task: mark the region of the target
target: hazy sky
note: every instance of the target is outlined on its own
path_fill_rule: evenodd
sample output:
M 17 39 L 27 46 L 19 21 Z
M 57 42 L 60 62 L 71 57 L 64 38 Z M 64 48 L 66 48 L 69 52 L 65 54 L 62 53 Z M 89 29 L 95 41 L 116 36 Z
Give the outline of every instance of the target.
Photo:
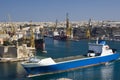
M 87 19 L 92 18 L 94 20 L 120 20 L 120 0 L 0 0 L 0 21 L 9 21 L 9 15 L 11 19 L 11 21 L 31 21 L 29 20 L 36 21 L 56 21 L 54 20 L 58 19 L 58 21 L 65 21 L 66 13 L 69 13 L 69 19 L 72 21 L 76 21 L 89 20 Z

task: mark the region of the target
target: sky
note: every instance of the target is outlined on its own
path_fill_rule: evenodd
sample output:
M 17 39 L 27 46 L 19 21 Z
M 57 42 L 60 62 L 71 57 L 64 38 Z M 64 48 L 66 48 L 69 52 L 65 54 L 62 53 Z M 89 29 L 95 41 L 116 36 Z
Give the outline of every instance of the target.
M 69 19 L 72 21 L 80 21 L 89 20 L 90 18 L 94 20 L 111 20 L 120 21 L 120 0 L 0 0 L 0 22 L 9 21 L 31 21 L 31 20 L 35 22 L 47 22 L 56 21 L 56 18 L 59 21 L 65 21 L 66 15 L 67 12 L 69 15 Z

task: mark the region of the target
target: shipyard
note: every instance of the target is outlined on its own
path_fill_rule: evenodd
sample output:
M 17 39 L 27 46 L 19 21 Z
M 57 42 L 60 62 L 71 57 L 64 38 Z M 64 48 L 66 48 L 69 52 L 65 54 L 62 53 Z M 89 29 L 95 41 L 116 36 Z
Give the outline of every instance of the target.
M 33 0 L 25 1 L 27 0 L 14 1 L 16 0 L 4 1 L 0 1 L 1 12 L 0 15 L 0 78 L 4 80 L 97 80 L 120 80 L 120 76 L 117 74 L 120 74 L 120 17 L 120 13 L 119 9 L 120 5 L 119 6 L 120 1 L 108 1 L 102 0 L 98 1 L 76 0 L 75 1 L 71 0 L 39 0 L 31 1 Z
M 58 22 L 58 20 L 57 20 L 54 22 L 31 22 L 33 21 L 27 22 L 6 22 L 8 23 L 2 22 L 0 24 L 0 44 L 1 42 L 0 51 L 1 56 L 0 61 L 0 62 L 15 61 L 27 60 L 29 57 L 34 56 L 36 51 L 38 50 L 42 51 L 46 53 L 48 51 L 45 51 L 45 42 L 44 38 L 48 37 L 53 39 L 54 40 L 59 40 L 63 41 L 70 40 L 76 41 L 83 40 L 95 40 L 99 37 L 105 40 L 119 41 L 120 39 L 120 22 L 116 21 L 92 21 L 90 18 L 88 21 L 84 22 L 85 21 L 79 22 L 75 22 L 69 21 L 68 13 L 67 13 L 65 22 Z
M 68 20 L 66 22 L 66 20 L 62 22 L 60 22 L 57 20 L 54 22 L 0 22 L 0 26 L 1 30 L 0 31 L 0 36 L 2 40 L 2 36 L 4 38 L 10 37 L 12 35 L 14 40 L 14 38 L 15 38 L 19 39 L 25 37 L 29 38 L 31 36 L 30 34 L 30 30 L 32 29 L 34 34 L 39 33 L 41 32 L 41 36 L 42 35 L 46 37 L 53 37 L 53 36 L 58 34 L 59 36 L 61 32 L 61 35 L 65 35 L 69 36 L 73 39 L 79 39 L 77 40 L 84 39 L 90 37 L 90 39 L 96 39 L 96 37 L 104 37 L 104 39 L 109 40 L 119 40 L 120 34 L 119 36 L 120 32 L 120 21 L 96 21 L 89 19 L 88 20 L 88 21 L 73 22 Z M 1 43 L 2 45 L 2 42 Z

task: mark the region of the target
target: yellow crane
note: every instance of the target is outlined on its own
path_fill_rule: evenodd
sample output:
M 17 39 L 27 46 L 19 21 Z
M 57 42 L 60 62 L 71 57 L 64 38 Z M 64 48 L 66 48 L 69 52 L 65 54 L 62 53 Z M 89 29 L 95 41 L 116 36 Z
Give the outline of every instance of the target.
M 55 26 L 54 24 L 53 31 L 57 30 L 58 20 L 56 18 Z
M 91 23 L 91 19 L 89 19 L 89 20 L 86 32 L 86 36 L 89 40 L 91 37 L 91 30 L 92 26 Z
M 11 18 L 9 14 L 8 13 L 8 17 L 10 26 L 11 31 L 10 32 L 12 37 L 15 33 L 16 31 L 16 30 L 13 23 L 11 22 Z
M 32 26 L 30 24 L 30 47 L 35 47 L 35 43 L 34 42 L 35 38 Z
M 66 35 L 70 38 L 71 38 L 72 32 L 72 28 L 69 22 L 68 13 L 66 15 Z
M 88 28 L 86 32 L 86 36 L 89 40 L 91 36 L 90 34 L 90 30 Z

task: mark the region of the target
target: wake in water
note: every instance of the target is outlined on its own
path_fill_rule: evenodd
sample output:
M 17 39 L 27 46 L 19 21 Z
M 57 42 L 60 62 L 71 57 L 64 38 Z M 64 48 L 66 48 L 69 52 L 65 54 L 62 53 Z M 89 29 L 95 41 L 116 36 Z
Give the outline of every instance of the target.
M 114 64 L 115 62 L 119 62 L 120 60 L 120 56 L 117 60 L 109 62 L 106 62 L 105 65 L 108 66 Z

